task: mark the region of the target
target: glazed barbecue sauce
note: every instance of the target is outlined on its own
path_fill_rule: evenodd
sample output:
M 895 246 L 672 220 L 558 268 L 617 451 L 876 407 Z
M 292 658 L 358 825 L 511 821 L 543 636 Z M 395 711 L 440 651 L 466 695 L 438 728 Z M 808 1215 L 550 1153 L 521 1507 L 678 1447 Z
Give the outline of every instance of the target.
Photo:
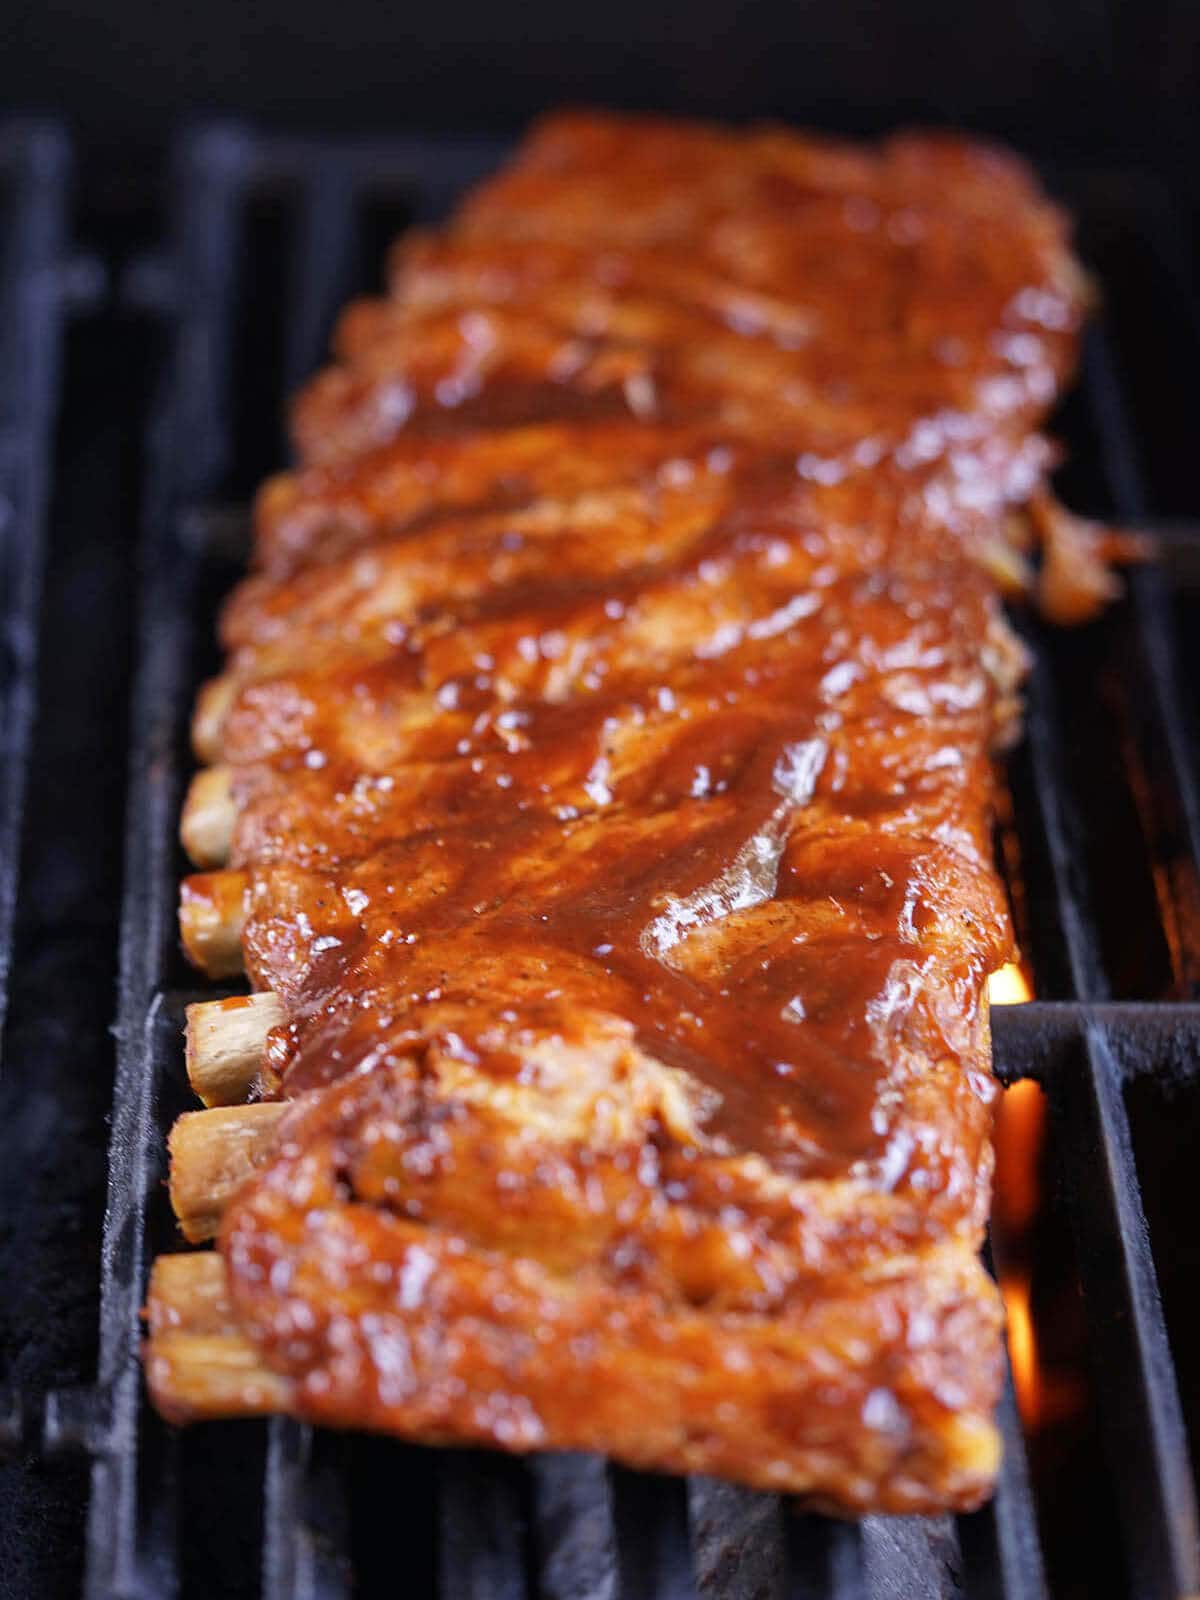
M 448 434 L 526 429 L 548 419 L 572 428 L 583 457 L 622 426 L 708 428 L 739 477 L 735 510 L 667 564 L 617 570 L 594 532 L 600 575 L 563 580 L 549 542 L 542 573 L 368 627 L 298 629 L 287 669 L 230 719 L 235 761 L 322 767 L 297 845 L 268 827 L 245 857 L 260 886 L 245 937 L 254 978 L 284 994 L 293 1022 L 272 1044 L 271 1067 L 286 1094 L 328 1082 L 446 1030 L 499 1073 L 520 1059 L 500 1038 L 525 1026 L 564 1029 L 597 1013 L 626 1019 L 644 1050 L 687 1075 L 707 1138 L 719 1149 L 762 1152 L 796 1173 L 835 1174 L 885 1151 L 889 1083 L 965 1055 L 977 1092 L 982 983 L 1007 954 L 1010 936 L 986 840 L 997 704 L 995 591 L 970 552 L 1031 489 L 1012 461 L 1071 358 L 1080 312 L 1057 218 L 1004 160 L 933 142 L 897 143 L 878 163 L 847 155 L 795 160 L 786 141 L 764 141 L 755 167 L 735 147 L 659 134 L 663 160 L 684 162 L 676 187 L 598 141 L 571 177 L 535 161 L 498 179 L 437 244 L 398 265 L 394 300 L 351 312 L 339 337 L 341 361 L 302 396 L 294 419 L 302 453 L 326 462 L 397 437 L 444 452 Z M 345 795 L 367 772 L 390 778 L 393 798 L 378 816 L 346 820 Z M 651 728 L 632 767 L 613 779 L 605 751 L 634 725 Z M 379 540 L 427 533 L 433 499 L 403 527 L 372 511 Z M 415 764 L 442 763 L 439 777 L 405 807 L 404 785 Z M 278 880 L 298 858 L 309 877 L 274 903 Z M 425 695 L 438 707 L 415 732 L 404 717 Z
M 398 1049 L 447 1028 L 492 1071 L 519 1070 L 519 1049 L 501 1044 L 506 1013 L 516 1026 L 569 1027 L 572 1013 L 626 1018 L 642 1048 L 692 1081 L 706 1137 L 717 1150 L 761 1152 L 792 1173 L 831 1175 L 882 1153 L 890 1127 L 879 1093 L 896 1069 L 896 1047 L 921 988 L 952 995 L 957 1037 L 926 1036 L 914 1047 L 952 1058 L 971 1030 L 985 974 L 1005 957 L 1008 936 L 977 822 L 987 813 L 993 688 L 977 657 L 975 637 L 988 626 L 987 585 L 960 562 L 939 561 L 935 542 L 911 536 L 884 590 L 850 560 L 830 574 L 796 625 L 729 634 L 729 645 L 657 685 L 628 670 L 558 704 L 512 697 L 503 666 L 522 667 L 556 631 L 568 653 L 599 617 L 613 620 L 588 657 L 590 671 L 619 656 L 622 631 L 657 572 L 627 576 L 603 588 L 528 586 L 488 607 L 489 669 L 433 685 L 477 730 L 454 744 L 457 779 L 439 783 L 437 817 L 393 807 L 380 825 L 340 838 L 333 823 L 315 821 L 325 868 L 341 863 L 327 901 L 307 912 L 314 940 L 333 939 L 289 1001 L 296 1019 L 275 1053 L 289 1095 L 354 1071 L 394 1032 Z M 759 486 L 756 508 L 770 539 L 731 541 L 728 528 L 704 536 L 702 555 L 732 549 L 736 581 L 763 596 L 751 608 L 757 619 L 780 611 L 784 548 L 816 567 L 807 517 L 785 517 L 795 492 Z M 931 838 L 909 792 L 865 751 L 863 740 L 904 745 L 911 769 L 928 753 L 944 842 Z M 605 754 L 631 723 L 653 724 L 648 761 L 612 782 Z M 396 694 L 428 679 L 429 653 L 415 649 L 395 669 Z M 306 757 L 339 746 L 319 711 L 305 727 Z M 334 758 L 320 792 L 343 793 L 355 774 Z M 258 966 L 262 980 L 287 991 L 276 953 Z M 740 924 L 709 957 L 696 958 L 697 941 Z M 468 650 L 474 618 L 455 639 L 454 657 Z M 392 795 L 406 783 L 403 764 L 389 772 Z M 498 720 L 515 748 L 496 750 Z M 851 618 L 857 647 L 841 654 Z

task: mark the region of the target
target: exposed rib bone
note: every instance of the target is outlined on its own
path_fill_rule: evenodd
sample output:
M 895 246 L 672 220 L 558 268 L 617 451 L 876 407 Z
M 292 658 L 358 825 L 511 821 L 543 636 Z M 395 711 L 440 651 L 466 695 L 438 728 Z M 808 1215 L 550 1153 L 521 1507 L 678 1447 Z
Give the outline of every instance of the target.
M 229 858 L 236 815 L 232 792 L 232 772 L 228 766 L 218 765 L 199 771 L 193 778 L 182 814 L 180 834 L 183 845 L 194 865 L 201 868 L 213 868 L 223 866 Z
M 185 952 L 192 963 L 213 978 L 237 976 L 243 969 L 241 939 L 248 879 L 243 872 L 226 871 L 192 875 L 182 881 L 179 914 L 180 932 Z
M 186 1014 L 186 1056 L 188 1077 L 194 1091 L 206 1106 L 232 1106 L 246 1101 L 259 1075 L 267 1034 L 286 1020 L 279 997 L 269 992 L 189 1005 Z
M 146 1377 L 155 1404 L 168 1419 L 179 1422 L 216 1417 L 263 1415 L 288 1409 L 291 1383 L 264 1367 L 254 1345 L 237 1330 L 227 1300 L 224 1260 L 214 1252 L 159 1256 L 151 1274 L 146 1315 L 151 1333 L 146 1348 Z
M 202 686 L 197 696 L 192 723 L 192 744 L 198 760 L 207 764 L 218 761 L 221 754 L 224 723 L 236 692 L 235 680 L 226 674 L 210 680 Z
M 282 1103 L 263 1102 L 244 1106 L 218 1108 L 185 1114 L 177 1119 L 169 1137 L 171 1202 L 184 1236 L 192 1243 L 211 1238 L 217 1231 L 226 1203 L 243 1181 L 252 1174 L 271 1144 L 275 1130 L 288 1108 Z

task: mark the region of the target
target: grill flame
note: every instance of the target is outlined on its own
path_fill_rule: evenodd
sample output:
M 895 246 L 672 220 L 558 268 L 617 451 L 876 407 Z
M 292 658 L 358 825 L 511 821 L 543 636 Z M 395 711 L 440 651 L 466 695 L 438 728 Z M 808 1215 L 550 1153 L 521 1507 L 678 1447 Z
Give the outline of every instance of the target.
M 1023 970 L 1017 962 L 1009 962 L 990 975 L 988 982 L 989 1003 L 994 1006 L 1023 1003 L 1032 999 L 1032 990 Z
M 1030 1301 L 1030 1285 L 1025 1277 L 1016 1275 L 1000 1281 L 1006 1314 L 1008 1349 L 1018 1410 L 1026 1430 L 1032 1434 L 1040 1421 L 1040 1390 L 1036 1341 Z
M 999 1284 L 1006 1309 L 1009 1352 L 1018 1409 L 1026 1430 L 1032 1434 L 1041 1419 L 1041 1381 L 1037 1341 L 1031 1305 L 1031 1271 L 1034 1235 L 1040 1199 L 1039 1166 L 1045 1132 L 1045 1103 L 1041 1088 L 1029 1079 L 1010 1086 L 1000 1100 L 995 1129 L 996 1170 L 993 1229 Z M 1028 978 L 1017 963 L 1009 963 L 990 976 L 988 990 L 991 1005 L 1023 1004 L 1033 998 Z

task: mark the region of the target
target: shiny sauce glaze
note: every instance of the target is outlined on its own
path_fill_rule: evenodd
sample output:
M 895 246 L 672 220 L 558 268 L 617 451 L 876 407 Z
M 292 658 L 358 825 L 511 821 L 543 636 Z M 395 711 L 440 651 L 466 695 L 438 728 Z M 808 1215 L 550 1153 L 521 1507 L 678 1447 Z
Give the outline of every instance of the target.
M 756 438 L 775 427 L 828 454 L 881 437 L 896 445 L 917 425 L 952 416 L 984 432 L 1027 430 L 1046 411 L 1072 361 L 1087 292 L 1066 248 L 1066 225 L 1016 163 L 954 139 L 896 139 L 873 155 L 797 158 L 789 140 L 770 134 L 714 139 L 706 151 L 668 127 L 643 128 L 645 172 L 634 178 L 626 141 L 600 137 L 586 119 L 558 119 L 528 144 L 523 160 L 481 189 L 443 233 L 397 254 L 391 298 L 351 308 L 337 333 L 338 363 L 308 386 L 294 407 L 294 432 L 303 458 L 325 463 L 398 437 L 542 422 L 628 418 L 657 426 L 711 421 Z
M 267 1042 L 266 1093 L 300 1100 L 286 1138 L 232 1207 L 222 1236 L 237 1315 L 304 1415 L 429 1437 L 610 1450 L 627 1460 L 815 1493 L 846 1509 L 976 1504 L 996 1471 L 999 1306 L 976 1257 L 989 1200 L 991 1071 L 984 984 L 1012 943 L 989 837 L 994 750 L 1012 736 L 1024 656 L 1003 622 L 999 588 L 1025 582 L 1030 504 L 1054 456 L 1035 431 L 1073 363 L 1086 297 L 1061 218 L 1016 162 L 956 139 L 904 137 L 867 152 L 767 130 L 743 134 L 582 114 L 551 118 L 445 228 L 396 249 L 386 298 L 351 308 L 338 328 L 334 364 L 305 389 L 292 412 L 299 465 L 264 488 L 256 511 L 257 567 L 224 614 L 229 663 L 220 738 L 237 809 L 232 862 L 248 883 L 243 944 L 252 984 L 278 992 L 288 1019 Z
M 386 1015 L 409 1032 L 456 1004 L 494 1038 L 498 992 L 509 981 L 514 1017 L 534 997 L 628 1020 L 642 1048 L 689 1077 L 713 1149 L 760 1152 L 793 1173 L 831 1175 L 882 1157 L 894 1130 L 880 1093 L 895 1070 L 895 1036 L 924 1005 L 912 976 L 962 1003 L 966 1040 L 986 973 L 1005 958 L 1009 933 L 983 839 L 998 686 L 980 659 L 980 642 L 1000 627 L 986 578 L 947 548 L 944 527 L 888 529 L 867 488 L 868 531 L 840 537 L 814 515 L 809 494 L 761 488 L 699 535 L 685 557 L 584 584 L 549 573 L 409 627 L 402 644 L 379 648 L 379 631 L 341 633 L 334 645 L 347 701 L 359 701 L 375 750 L 360 748 L 337 702 L 303 689 L 311 714 L 293 719 L 267 775 L 246 776 L 238 861 L 299 860 L 310 874 L 307 955 L 278 934 L 276 865 L 246 931 L 259 980 L 293 995 L 298 1056 L 283 1072 L 288 1093 L 358 1070 L 362 1058 L 346 1038 L 331 1050 L 327 1008 L 353 1011 L 362 1052 L 377 1053 Z M 384 745 L 389 704 L 405 716 L 427 694 L 430 717 Z M 277 809 L 300 770 L 306 812 Z M 953 1059 L 963 1043 L 931 1029 L 936 1054 Z M 338 681 L 323 667 L 299 680 Z M 239 714 L 261 726 L 259 701 Z
M 224 731 L 240 804 L 236 859 L 258 876 L 246 937 L 255 979 L 287 994 L 293 1022 L 274 1048 L 275 1080 L 289 1093 L 354 1072 L 392 1022 L 410 1037 L 454 1001 L 493 1039 L 496 997 L 625 1018 L 643 1049 L 688 1076 L 713 1148 L 760 1152 L 795 1173 L 885 1172 L 904 1104 L 888 1092 L 906 1028 L 939 1061 L 978 1051 L 981 985 L 1008 950 L 1008 923 L 987 854 L 991 746 L 1011 723 L 1020 656 L 1003 629 L 985 554 L 1021 537 L 1005 519 L 1039 484 L 1050 454 L 1029 432 L 1069 366 L 1083 303 L 1061 219 L 1004 158 L 949 140 L 896 140 L 876 155 L 803 149 L 770 132 L 735 141 L 646 124 L 646 172 L 630 172 L 627 139 L 570 117 L 554 121 L 439 234 L 418 236 L 395 252 L 390 297 L 346 313 L 333 366 L 300 397 L 295 429 L 308 466 L 265 492 L 258 517 L 262 568 L 228 607 L 223 629 L 239 691 Z M 290 871 L 289 895 L 314 899 L 301 924 L 273 910 Z

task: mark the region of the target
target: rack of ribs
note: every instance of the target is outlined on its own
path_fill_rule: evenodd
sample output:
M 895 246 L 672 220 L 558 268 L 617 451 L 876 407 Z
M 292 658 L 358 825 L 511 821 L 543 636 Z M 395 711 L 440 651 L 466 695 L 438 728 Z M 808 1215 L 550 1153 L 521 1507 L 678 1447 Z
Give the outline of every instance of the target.
M 992 1101 L 986 978 L 1012 955 L 1010 927 L 990 838 L 995 752 L 1015 735 L 1024 657 L 1002 618 L 1002 595 L 1042 584 L 1047 605 L 1078 616 L 1108 595 L 1102 535 L 1053 506 L 1044 483 L 1054 452 L 1037 430 L 1071 369 L 1088 296 L 1061 217 L 1014 159 L 953 137 L 903 136 L 870 151 L 795 135 L 572 113 L 547 119 L 444 228 L 398 245 L 386 297 L 347 310 L 329 367 L 295 403 L 296 468 L 263 487 L 254 568 L 223 613 L 227 671 L 201 693 L 194 733 L 201 760 L 182 830 L 198 872 L 183 883 L 182 938 L 193 961 L 216 977 L 246 971 L 253 994 L 190 1009 L 188 1071 L 208 1109 L 183 1116 L 172 1134 L 172 1197 L 185 1235 L 218 1249 L 159 1258 L 150 1285 L 145 1366 L 154 1402 L 172 1420 L 276 1411 L 428 1441 L 602 1451 L 636 1466 L 720 1475 L 849 1512 L 977 1505 L 997 1472 L 1002 1310 L 978 1256 L 989 1203 Z

